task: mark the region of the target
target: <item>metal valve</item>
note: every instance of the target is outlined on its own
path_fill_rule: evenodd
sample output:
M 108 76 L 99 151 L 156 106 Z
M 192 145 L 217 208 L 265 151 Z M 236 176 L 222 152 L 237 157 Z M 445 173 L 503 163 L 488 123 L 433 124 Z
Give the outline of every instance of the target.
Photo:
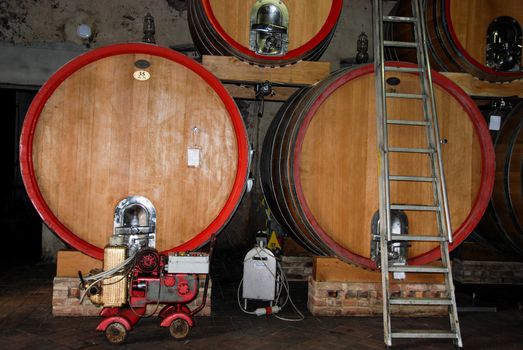
M 261 55 L 272 56 L 281 56 L 286 54 L 288 50 L 288 25 L 289 17 L 287 8 L 283 2 L 279 0 L 258 0 L 254 5 L 251 11 L 250 32 L 250 49 L 256 53 Z
M 489 26 L 487 32 L 487 41 L 486 64 L 488 67 L 498 71 L 514 71 L 521 70 L 522 29 L 520 23 L 512 17 L 506 16 L 502 16 L 495 19 Z
M 143 27 L 143 31 L 144 35 L 142 40 L 145 44 L 146 43 L 156 44 L 155 36 L 155 27 L 154 18 L 150 13 L 146 13 L 148 14 L 144 17 Z

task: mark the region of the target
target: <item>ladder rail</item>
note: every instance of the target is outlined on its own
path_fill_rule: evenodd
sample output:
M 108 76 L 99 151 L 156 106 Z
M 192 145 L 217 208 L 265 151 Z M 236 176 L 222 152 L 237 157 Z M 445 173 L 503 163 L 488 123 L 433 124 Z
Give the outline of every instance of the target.
M 387 239 L 391 240 L 392 235 L 390 223 L 391 221 L 389 206 L 390 208 L 390 187 L 387 179 L 389 175 L 388 147 L 387 114 L 386 94 L 384 93 L 385 79 L 385 63 L 383 45 L 379 46 L 374 54 L 379 57 L 379 62 L 375 62 L 375 71 L 378 76 L 376 79 L 376 88 L 378 108 L 377 109 L 377 123 L 378 127 L 379 153 L 380 159 L 379 163 L 380 183 L 385 194 L 383 206 L 380 202 L 380 217 L 385 219 L 381 226 L 386 232 Z M 380 43 L 383 42 L 383 21 L 378 21 L 375 30 L 377 36 Z M 382 10 L 381 1 L 378 1 L 377 11 L 379 16 L 382 16 Z
M 433 192 L 433 200 L 439 211 L 436 215 L 436 221 L 438 233 L 442 237 L 446 236 L 448 240 L 449 235 L 445 221 L 445 217 L 442 213 L 445 209 L 442 203 L 440 180 L 439 172 L 437 169 L 437 160 L 433 154 L 438 152 L 435 144 L 439 141 L 439 136 L 434 134 L 434 123 L 437 123 L 437 118 L 434 118 L 437 112 L 434 108 L 433 90 L 431 89 L 432 83 L 428 76 L 431 76 L 430 63 L 425 54 L 425 46 L 423 46 L 423 35 L 422 22 L 424 22 L 424 18 L 421 18 L 422 14 L 419 2 L 415 0 L 411 2 L 412 13 L 415 18 L 419 18 L 419 25 L 414 27 L 414 35 L 416 42 L 421 43 L 420 50 L 416 51 L 418 66 L 422 67 L 422 72 L 419 76 L 421 91 L 427 98 L 423 100 L 423 119 L 427 121 L 430 127 L 425 129 L 427 139 L 429 148 L 435 152 L 429 155 L 431 166 L 431 176 L 434 180 L 432 184 Z
M 447 242 L 443 242 L 440 246 L 441 255 L 444 266 L 448 266 L 448 271 L 445 275 L 445 279 L 448 297 L 451 298 L 452 306 L 448 308 L 450 327 L 452 331 L 456 334 L 456 338 L 454 342 L 461 349 L 463 346 L 460 327 L 457 309 L 455 293 L 455 289 L 453 281 L 449 250 Z
M 451 222 L 448 200 L 448 196 L 446 188 L 446 181 L 441 153 L 440 131 L 434 94 L 433 84 L 430 61 L 426 55 L 428 51 L 427 38 L 427 32 L 424 14 L 422 10 L 422 4 L 421 0 L 412 0 L 416 3 L 417 13 L 421 35 L 421 46 L 424 57 L 424 64 L 426 68 L 426 74 L 428 86 L 428 94 L 430 97 L 430 103 L 434 137 L 434 145 L 436 148 L 437 160 L 436 175 L 440 178 L 435 182 L 437 183 L 439 198 L 441 198 L 445 220 L 446 231 L 449 243 L 453 242 Z
M 384 193 L 386 196 L 379 196 L 379 228 L 380 236 L 381 264 L 382 270 L 388 271 L 388 246 L 386 237 L 391 237 L 390 216 L 390 210 L 387 210 L 388 203 L 390 203 L 389 192 L 389 185 L 386 180 L 388 175 L 388 158 L 386 152 L 387 136 L 385 113 L 386 115 L 386 98 L 384 92 L 384 54 L 382 45 L 374 45 L 374 61 L 376 80 L 375 78 L 376 100 L 376 118 L 379 164 L 378 162 L 379 182 L 379 193 Z M 384 341 L 387 346 L 392 346 L 389 302 L 389 277 L 388 273 L 382 273 L 383 317 Z M 383 22 L 380 20 L 374 22 L 374 43 L 383 43 Z M 381 0 L 374 0 L 373 13 L 375 18 L 382 18 L 382 4 Z

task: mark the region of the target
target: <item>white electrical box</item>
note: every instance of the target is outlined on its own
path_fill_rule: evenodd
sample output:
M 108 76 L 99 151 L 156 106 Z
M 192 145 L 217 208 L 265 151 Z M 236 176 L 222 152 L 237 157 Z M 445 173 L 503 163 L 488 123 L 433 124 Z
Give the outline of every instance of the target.
M 276 263 L 276 259 L 272 252 L 266 248 L 256 247 L 248 252 L 244 259 L 243 267 L 243 288 L 242 297 L 245 299 L 250 299 L 272 301 L 276 299 L 277 268 Z
M 209 274 L 209 258 L 208 254 L 202 253 L 169 253 L 168 259 L 167 272 L 170 273 L 195 274 Z

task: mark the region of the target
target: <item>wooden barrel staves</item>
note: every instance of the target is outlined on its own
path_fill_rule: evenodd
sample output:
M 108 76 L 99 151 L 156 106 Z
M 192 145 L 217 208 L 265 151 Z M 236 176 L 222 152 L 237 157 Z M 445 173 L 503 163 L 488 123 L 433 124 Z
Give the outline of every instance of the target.
M 523 13 L 520 0 L 427 0 L 425 10 L 432 68 L 441 71 L 467 72 L 483 80 L 494 81 L 508 81 L 523 78 L 523 67 L 521 63 L 522 51 L 522 41 Z M 396 40 L 412 40 L 411 25 L 403 24 L 394 25 L 394 35 Z M 398 15 L 409 15 L 411 0 L 401 0 Z M 398 50 L 400 59 L 412 61 L 415 57 L 411 50 Z
M 496 159 L 496 170 L 493 194 L 487 211 L 475 232 L 484 238 L 483 242 L 487 243 L 505 254 L 515 253 L 523 258 L 523 101 L 519 101 L 505 117 L 501 128 L 494 136 L 494 147 Z
M 333 35 L 342 7 L 343 0 L 188 0 L 188 7 L 189 26 L 193 40 L 201 53 L 215 55 L 235 56 L 240 59 L 251 63 L 266 66 L 280 66 L 294 63 L 300 60 L 317 60 L 325 50 Z
M 296 236 L 303 245 L 316 253 L 337 256 L 347 261 L 371 268 L 377 267 L 371 259 L 371 228 L 373 215 L 378 211 L 378 157 L 376 141 L 374 70 L 372 65 L 338 71 L 313 87 L 298 92 L 283 106 L 271 124 L 264 142 L 261 160 L 261 174 L 263 191 L 276 220 Z M 455 248 L 468 236 L 482 216 L 492 191 L 495 162 L 489 133 L 485 121 L 475 104 L 460 88 L 438 73 L 433 73 L 442 145 L 454 240 L 450 248 Z M 391 186 L 391 200 L 395 203 L 430 204 L 433 200 L 432 183 L 393 182 Z M 398 157 L 391 166 L 391 174 L 414 176 L 429 176 L 428 156 L 419 154 L 394 154 L 389 157 Z M 398 147 L 423 148 L 426 141 L 424 129 L 392 124 L 389 128 L 389 144 Z M 422 113 L 422 101 L 395 99 L 388 102 L 388 114 L 393 119 L 420 120 Z M 402 93 L 419 93 L 419 78 L 416 74 L 387 72 L 387 89 Z M 440 257 L 439 244 L 413 242 L 409 249 L 409 261 L 413 264 L 425 264 Z M 426 224 L 434 213 L 406 212 L 408 219 L 408 229 L 411 234 L 437 235 L 436 228 Z M 395 62 L 388 64 L 405 67 L 413 65 Z
M 93 50 L 71 61 L 54 74 L 39 91 L 30 107 L 23 127 L 21 139 L 21 160 L 23 180 L 30 198 L 46 224 L 67 243 L 90 256 L 102 259 L 103 249 L 113 231 L 114 207 L 123 199 L 134 194 L 148 198 L 156 208 L 156 246 L 160 251 L 191 250 L 204 245 L 213 233 L 219 232 L 235 210 L 243 194 L 248 164 L 248 144 L 244 124 L 233 100 L 218 80 L 196 62 L 171 50 L 147 44 L 120 44 Z

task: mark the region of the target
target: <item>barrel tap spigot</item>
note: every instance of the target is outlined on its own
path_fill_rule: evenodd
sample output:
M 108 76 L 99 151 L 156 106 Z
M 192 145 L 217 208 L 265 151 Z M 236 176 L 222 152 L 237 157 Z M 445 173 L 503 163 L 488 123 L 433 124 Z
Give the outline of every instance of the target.
M 155 36 L 155 27 L 154 18 L 150 13 L 146 13 L 148 14 L 144 17 L 143 27 L 143 31 L 144 35 L 142 41 L 146 43 L 155 44 L 156 44 Z

